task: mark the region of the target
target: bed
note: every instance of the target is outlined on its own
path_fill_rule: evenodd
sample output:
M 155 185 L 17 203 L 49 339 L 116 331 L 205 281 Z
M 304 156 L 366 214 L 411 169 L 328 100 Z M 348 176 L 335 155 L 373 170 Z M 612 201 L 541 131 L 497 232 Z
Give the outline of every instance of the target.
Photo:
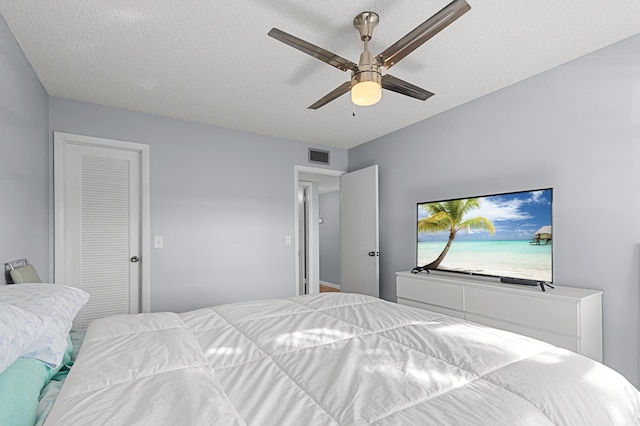
M 362 295 L 325 293 L 284 299 L 263 300 L 217 306 L 179 314 L 167 312 L 117 316 L 96 320 L 89 326 L 77 358 L 44 424 L 49 425 L 420 425 L 428 424 L 493 425 L 640 425 L 640 393 L 616 371 L 583 356 L 526 337 Z

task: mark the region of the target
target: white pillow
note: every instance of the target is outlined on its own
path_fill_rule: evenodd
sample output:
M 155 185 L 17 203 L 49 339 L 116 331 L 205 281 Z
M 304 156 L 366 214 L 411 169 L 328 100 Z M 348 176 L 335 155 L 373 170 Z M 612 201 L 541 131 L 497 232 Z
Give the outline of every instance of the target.
M 44 319 L 38 333 L 30 344 L 24 348 L 20 356 L 39 359 L 53 367 L 59 366 L 63 359 L 67 345 L 67 336 L 72 326 L 74 318 L 89 299 L 89 295 L 84 290 L 58 284 L 40 283 L 30 283 L 0 286 L 0 301 L 13 305 Z
M 0 303 L 0 373 L 8 367 L 18 358 L 33 344 L 41 329 L 43 329 L 47 320 L 33 313 L 24 310 L 18 307 L 5 303 Z
M 56 368 L 60 366 L 63 360 L 68 345 L 67 338 L 69 330 L 61 320 L 56 318 L 48 318 L 49 321 L 42 327 L 32 343 L 24 349 L 20 356 L 22 358 L 35 358 L 47 364 L 52 368 Z
M 59 319 L 69 326 L 70 330 L 74 318 L 89 299 L 89 295 L 81 289 L 58 284 L 42 283 L 29 283 L 25 284 L 17 284 L 0 286 L 0 301 L 4 303 L 8 303 L 33 313 Z

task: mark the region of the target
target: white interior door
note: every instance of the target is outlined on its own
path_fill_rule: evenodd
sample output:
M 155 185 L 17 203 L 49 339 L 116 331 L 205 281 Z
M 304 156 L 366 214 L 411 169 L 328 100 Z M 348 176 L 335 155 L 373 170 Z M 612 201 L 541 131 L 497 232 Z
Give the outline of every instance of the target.
M 379 244 L 378 221 L 379 210 L 378 203 L 378 166 L 374 165 L 341 176 L 340 189 L 341 193 L 340 210 L 341 255 L 340 268 L 340 283 L 342 292 L 357 293 L 379 297 Z
M 110 315 L 134 313 L 148 310 L 148 296 L 142 278 L 148 276 L 148 269 L 141 266 L 147 263 L 148 232 L 143 232 L 148 226 L 148 220 L 142 218 L 148 216 L 148 184 L 143 184 L 148 167 L 145 163 L 148 159 L 148 146 L 123 142 L 56 133 L 54 139 L 56 176 L 55 181 L 55 281 L 61 283 L 81 288 L 90 294 L 90 299 L 76 319 L 75 328 L 84 328 L 94 319 Z

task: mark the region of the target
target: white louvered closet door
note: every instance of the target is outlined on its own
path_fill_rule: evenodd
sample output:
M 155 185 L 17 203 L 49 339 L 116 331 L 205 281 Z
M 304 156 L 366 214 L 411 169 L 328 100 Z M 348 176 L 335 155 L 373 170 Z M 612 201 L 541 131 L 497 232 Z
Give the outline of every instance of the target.
M 69 143 L 64 146 L 65 183 L 64 236 L 64 261 L 65 277 L 61 282 L 81 288 L 90 294 L 90 299 L 75 320 L 75 328 L 85 328 L 92 320 L 114 314 L 136 313 L 141 311 L 140 295 L 141 233 L 141 153 L 131 150 Z

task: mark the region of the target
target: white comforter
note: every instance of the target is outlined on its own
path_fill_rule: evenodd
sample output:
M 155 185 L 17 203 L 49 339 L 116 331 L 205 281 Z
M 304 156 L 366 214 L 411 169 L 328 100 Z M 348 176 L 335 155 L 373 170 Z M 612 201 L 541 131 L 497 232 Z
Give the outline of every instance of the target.
M 333 293 L 226 305 L 179 314 L 159 313 L 118 316 L 92 322 L 76 362 L 45 425 L 362 425 L 629 425 L 640 424 L 640 393 L 618 373 L 588 358 L 524 337 L 360 295 Z

